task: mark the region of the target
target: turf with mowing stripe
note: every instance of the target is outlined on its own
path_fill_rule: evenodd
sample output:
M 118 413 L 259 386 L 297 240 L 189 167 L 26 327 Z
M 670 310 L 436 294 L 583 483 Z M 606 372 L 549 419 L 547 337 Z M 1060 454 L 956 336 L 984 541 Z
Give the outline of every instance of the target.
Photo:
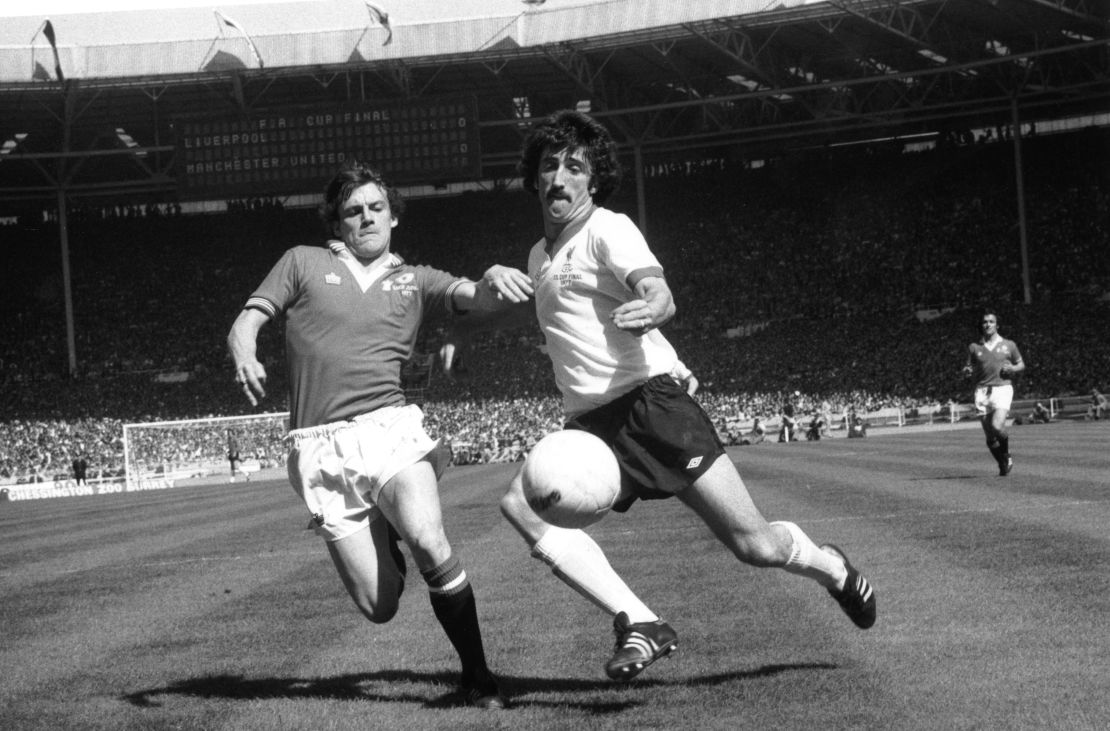
M 1110 423 L 1063 423 L 1012 428 L 1015 472 L 1000 478 L 977 430 L 877 432 L 867 439 L 773 444 L 729 449 L 766 517 L 796 521 L 817 541 L 841 544 L 877 589 L 880 619 L 872 630 L 859 632 L 817 585 L 783 572 L 748 568 L 733 560 L 678 500 L 643 503 L 590 529 L 620 572 L 679 633 L 680 649 L 628 686 L 607 681 L 601 668 L 612 647 L 611 621 L 556 580 L 533 558 L 497 512 L 497 499 L 514 465 L 452 468 L 441 484 L 448 531 L 475 587 L 489 655 L 515 707 L 499 714 L 442 706 L 454 680 L 455 659 L 432 616 L 421 581 L 410 581 L 397 619 L 384 626 L 370 625 L 353 609 L 295 497 L 283 480 L 185 486 L 166 491 L 0 504 L 0 729 L 56 729 L 641 728 L 955 729 L 970 728 L 1103 728 L 1110 724 Z

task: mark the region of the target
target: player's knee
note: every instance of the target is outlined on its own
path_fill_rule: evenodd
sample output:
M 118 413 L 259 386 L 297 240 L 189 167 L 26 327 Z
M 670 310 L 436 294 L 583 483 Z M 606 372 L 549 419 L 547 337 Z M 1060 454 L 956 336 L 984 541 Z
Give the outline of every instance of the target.
M 732 551 L 741 561 L 758 568 L 780 567 L 786 564 L 790 556 L 791 540 L 780 540 L 771 529 L 757 533 L 741 532 L 734 532 L 732 539 Z
M 509 491 L 502 497 L 499 505 L 502 516 L 512 523 L 516 523 L 528 508 L 527 504 L 522 494 Z
M 399 606 L 399 601 L 395 600 L 388 602 L 379 602 L 375 604 L 367 603 L 355 602 L 359 609 L 366 618 L 373 623 L 378 624 L 384 624 L 389 622 L 397 613 Z
M 421 526 L 405 539 L 411 553 L 418 567 L 422 571 L 433 568 L 447 559 L 451 553 L 451 548 L 441 524 Z
M 533 546 L 553 527 L 537 515 L 528 504 L 518 475 L 500 502 L 500 509 L 503 516 L 506 520 L 525 540 L 528 545 Z
M 396 615 L 399 608 L 400 591 L 377 592 L 357 591 L 350 594 L 359 611 L 371 622 L 377 624 L 383 624 L 388 622 Z

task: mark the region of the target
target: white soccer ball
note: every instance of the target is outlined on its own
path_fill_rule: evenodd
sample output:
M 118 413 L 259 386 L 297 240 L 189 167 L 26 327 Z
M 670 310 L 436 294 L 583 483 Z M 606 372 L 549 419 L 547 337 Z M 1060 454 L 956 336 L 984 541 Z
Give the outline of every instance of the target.
M 609 447 L 599 438 L 581 430 L 564 430 L 548 434 L 536 444 L 527 456 L 522 473 L 524 495 L 530 507 L 546 522 L 562 528 L 583 528 L 596 522 L 610 511 L 620 492 L 620 471 L 615 457 Z

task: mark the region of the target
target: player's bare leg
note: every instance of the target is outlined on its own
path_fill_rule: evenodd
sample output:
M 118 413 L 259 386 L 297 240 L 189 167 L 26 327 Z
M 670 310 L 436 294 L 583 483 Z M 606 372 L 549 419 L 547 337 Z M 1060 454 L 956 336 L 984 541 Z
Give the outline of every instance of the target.
M 867 581 L 849 564 L 842 550 L 833 546 L 819 547 L 794 523 L 783 521 L 768 523 L 754 504 L 740 476 L 727 455 L 722 455 L 693 485 L 679 494 L 680 499 L 698 514 L 718 539 L 742 562 L 759 567 L 779 567 L 789 572 L 811 578 L 826 588 L 858 626 L 866 628 L 874 624 L 875 614 L 874 593 Z
M 528 506 L 523 493 L 521 474 L 518 470 L 500 504 L 502 514 L 524 539 L 534 557 L 549 565 L 555 575 L 588 600 L 613 617 L 623 610 L 633 622 L 654 620 L 658 618 L 637 596 L 611 567 L 603 551 L 590 536 L 581 530 L 560 528 L 546 523 Z
M 359 609 L 372 623 L 383 623 L 390 621 L 396 614 L 400 596 L 404 586 L 404 559 L 391 541 L 388 523 L 383 517 L 378 517 L 370 526 L 340 540 L 327 542 L 327 548 L 339 575 L 344 585 Z
M 996 408 L 982 417 L 981 422 L 988 448 L 998 464 L 1001 477 L 1008 475 L 1012 468 L 1013 462 L 1009 452 L 1009 444 L 1008 433 L 1005 427 L 1009 410 Z
M 501 510 L 506 519 L 523 537 L 533 556 L 547 564 L 558 578 L 596 606 L 612 616 L 617 639 L 615 654 L 606 665 L 606 672 L 612 679 L 630 680 L 656 660 L 669 654 L 677 648 L 677 637 L 673 629 L 656 615 L 627 585 L 611 566 L 599 545 L 584 531 L 553 526 L 540 519 L 528 505 L 524 496 L 521 475 L 519 470 L 501 501 Z
M 402 470 L 383 487 L 378 497 L 378 505 L 406 543 L 428 586 L 430 599 L 435 615 L 458 653 L 462 664 L 460 690 L 467 704 L 490 709 L 505 708 L 505 702 L 487 665 L 472 587 L 444 532 L 438 486 L 434 469 L 428 461 L 420 461 Z

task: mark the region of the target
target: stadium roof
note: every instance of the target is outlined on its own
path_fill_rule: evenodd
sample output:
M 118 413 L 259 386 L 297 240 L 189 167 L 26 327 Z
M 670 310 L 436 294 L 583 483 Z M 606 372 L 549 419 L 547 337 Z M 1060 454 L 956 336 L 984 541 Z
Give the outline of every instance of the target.
M 843 143 L 886 136 L 936 135 L 940 131 L 1030 122 L 1110 112 L 1110 4 L 1100 0 L 829 0 L 821 2 L 750 0 L 547 0 L 522 1 L 332 0 L 181 8 L 70 15 L 5 18 L 0 44 L 0 199 L 51 199 L 60 185 L 75 195 L 179 195 L 180 120 L 200 114 L 249 120 L 300 106 L 410 104 L 463 95 L 475 98 L 482 177 L 511 177 L 524 119 L 583 103 L 609 123 L 624 147 L 650 157 L 695 149 L 743 157 L 766 156 L 794 148 Z

